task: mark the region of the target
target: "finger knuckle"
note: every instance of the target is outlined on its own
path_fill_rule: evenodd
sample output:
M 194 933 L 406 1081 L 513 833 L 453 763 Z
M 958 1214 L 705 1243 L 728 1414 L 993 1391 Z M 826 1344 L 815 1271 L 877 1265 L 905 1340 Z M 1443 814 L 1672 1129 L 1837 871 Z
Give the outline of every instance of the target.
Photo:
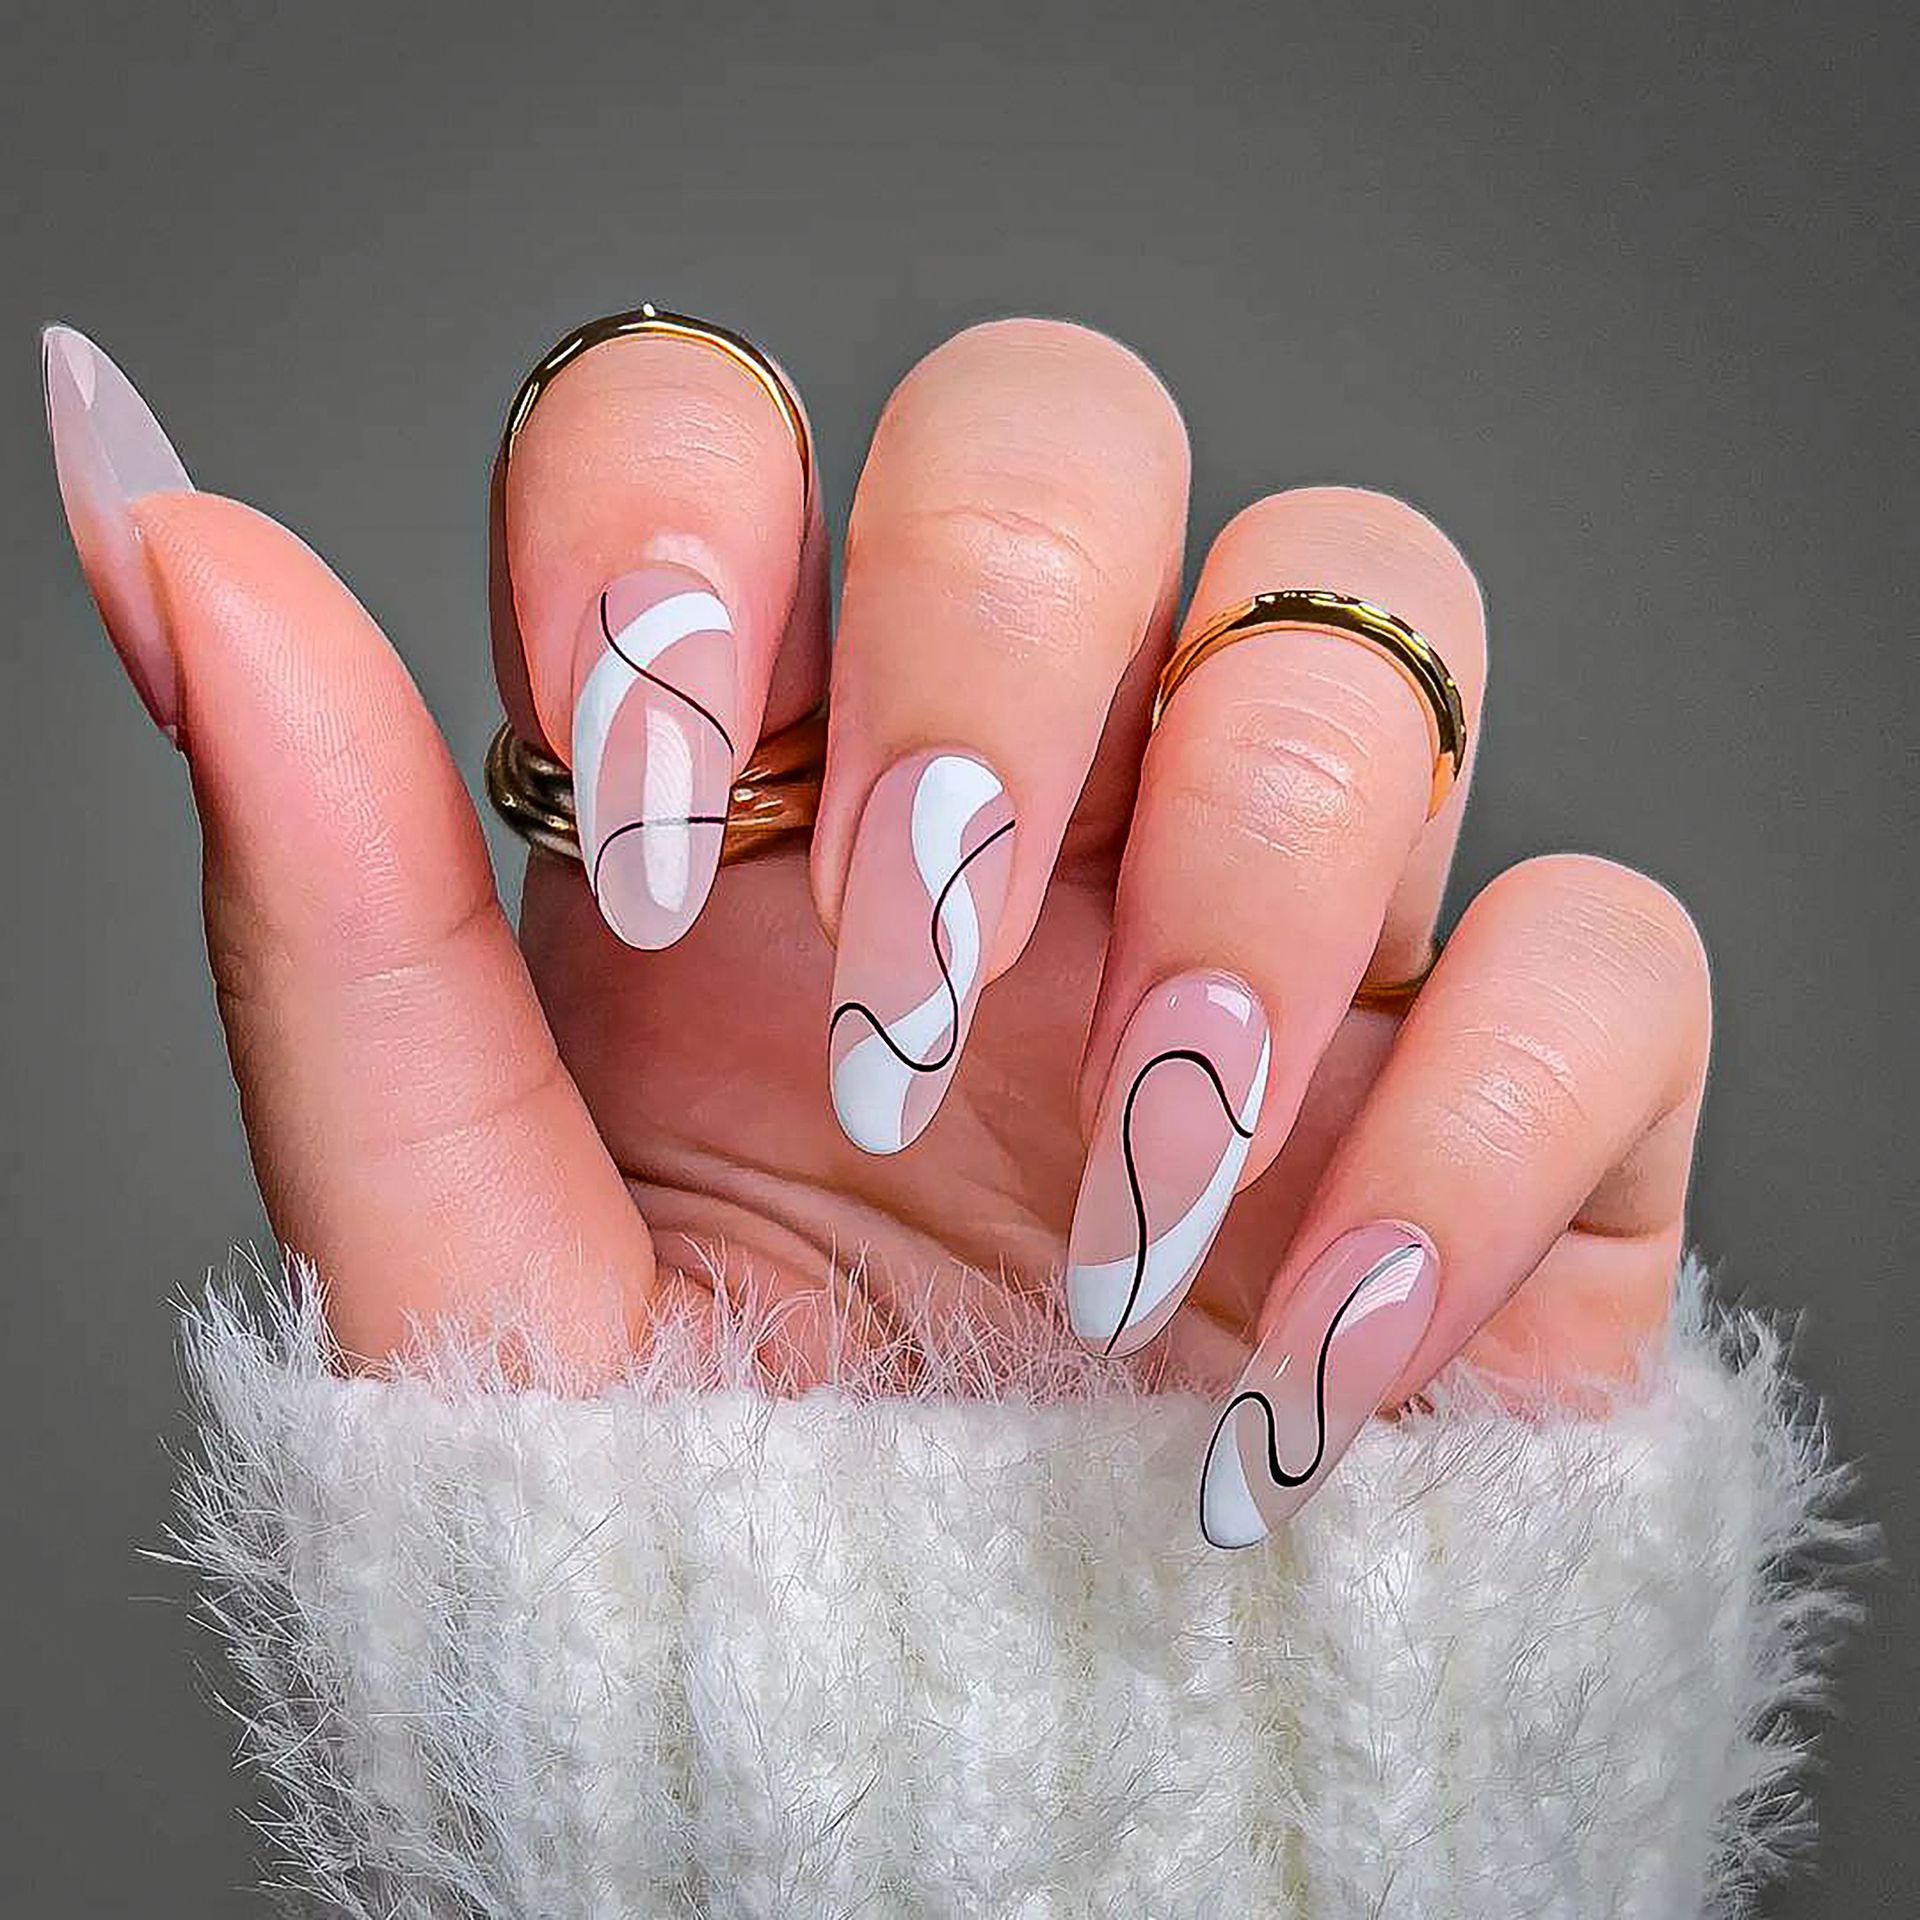
M 1373 689 L 1321 672 L 1272 674 L 1262 671 L 1241 685 L 1223 674 L 1210 685 L 1198 678 L 1182 695 L 1177 780 L 1193 792 L 1196 809 L 1210 812 L 1243 836 L 1303 867 L 1331 869 L 1351 862 L 1365 847 L 1393 840 L 1399 801 L 1413 790 L 1394 751 L 1394 731 Z
M 1575 1135 L 1591 1126 L 1587 1103 L 1583 1095 L 1584 1069 L 1574 1052 L 1547 1035 L 1517 1027 L 1497 1027 L 1462 1037 L 1471 1046 L 1471 1059 L 1454 1078 L 1442 1129 L 1454 1133 L 1456 1146 L 1476 1158 L 1511 1164 L 1523 1163 L 1546 1142 Z
M 1191 833 L 1226 836 L 1251 845 L 1260 854 L 1306 868 L 1335 864 L 1361 833 L 1368 814 L 1369 757 L 1359 739 L 1322 715 L 1263 703 L 1234 713 L 1207 731 L 1202 749 L 1185 755 L 1169 786 L 1172 805 Z
M 1642 999 L 1649 990 L 1667 995 L 1689 1012 L 1710 1002 L 1710 969 L 1704 941 L 1692 914 L 1665 884 L 1635 869 L 1591 854 L 1544 856 L 1513 870 L 1514 881 L 1535 893 L 1536 911 L 1552 923 L 1585 967 Z
M 1169 389 L 1139 354 L 1106 335 L 1068 321 L 1009 319 L 984 323 L 954 336 L 921 360 L 897 387 L 882 416 L 875 447 L 909 447 L 977 480 L 1007 469 L 1038 482 L 1130 502 L 1157 528 L 1176 503 L 1183 512 L 1190 457 L 1185 426 Z
M 1074 527 L 1053 502 L 1022 504 L 1011 499 L 976 498 L 927 506 L 918 511 L 920 546 L 932 551 L 937 577 L 959 578 L 1001 615 L 1017 617 L 1022 609 L 1078 609 L 1105 599 L 1113 590 L 1112 572 L 1091 539 Z
M 655 404 L 661 419 L 646 440 L 647 456 L 668 489 L 725 486 L 747 488 L 767 462 L 767 452 L 772 433 L 785 431 L 759 395 L 686 387 Z M 785 474 L 791 456 L 777 463 L 777 470 Z M 751 499 L 762 489 L 740 495 Z
M 1450 536 L 1422 510 L 1397 496 L 1367 488 L 1334 485 L 1286 489 L 1261 497 L 1241 509 L 1223 530 L 1220 539 L 1268 544 L 1324 543 L 1359 553 L 1371 551 L 1397 556 L 1416 555 L 1468 581 L 1473 577 L 1465 557 Z

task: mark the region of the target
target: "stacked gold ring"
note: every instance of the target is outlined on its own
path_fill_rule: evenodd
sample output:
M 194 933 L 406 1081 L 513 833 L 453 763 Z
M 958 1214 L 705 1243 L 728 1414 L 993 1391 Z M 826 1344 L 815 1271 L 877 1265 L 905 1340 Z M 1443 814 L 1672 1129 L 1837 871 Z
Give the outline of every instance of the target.
M 762 740 L 732 788 L 719 861 L 725 865 L 752 858 L 811 828 L 817 813 L 825 746 L 825 715 L 815 714 Z M 524 740 L 504 723 L 495 733 L 485 759 L 485 781 L 488 798 L 498 816 L 529 844 L 566 858 L 581 859 L 570 770 Z

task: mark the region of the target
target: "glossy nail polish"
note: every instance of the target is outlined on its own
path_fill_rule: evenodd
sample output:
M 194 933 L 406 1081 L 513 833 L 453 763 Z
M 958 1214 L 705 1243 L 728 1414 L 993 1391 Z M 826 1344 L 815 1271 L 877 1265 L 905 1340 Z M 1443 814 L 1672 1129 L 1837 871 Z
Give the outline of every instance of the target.
M 46 411 L 60 493 L 79 558 L 109 636 L 150 716 L 172 740 L 178 741 L 179 705 L 176 665 L 138 528 L 129 510 L 136 501 L 153 494 L 192 492 L 192 483 L 166 435 L 132 384 L 100 349 L 76 330 L 55 324 L 42 332 L 42 362 Z
M 1251 1546 L 1291 1516 L 1321 1485 L 1413 1358 L 1433 1316 L 1439 1281 L 1438 1255 L 1426 1236 L 1399 1222 L 1380 1222 L 1343 1235 L 1307 1270 L 1274 1328 L 1250 1360 L 1213 1434 L 1202 1473 L 1201 1525 L 1208 1542 L 1223 1549 Z
M 1005 904 L 1015 833 L 1014 808 L 1000 780 L 982 761 L 956 751 L 920 752 L 890 768 L 874 787 L 857 830 L 842 907 L 829 1034 L 829 1061 L 834 1107 L 846 1136 L 869 1153 L 894 1154 L 916 1139 L 937 1111 L 956 1066 L 983 982 L 982 970 Z
M 737 672 L 732 621 L 725 605 L 707 583 L 686 569 L 658 567 L 626 574 L 606 585 L 585 615 L 577 647 L 571 749 L 577 822 L 583 861 L 602 914 L 619 939 L 636 948 L 661 949 L 680 939 L 700 913 L 717 871 L 736 759 Z
M 1244 983 L 1222 973 L 1196 972 L 1178 976 L 1149 992 L 1128 1022 L 1101 1100 L 1069 1238 L 1065 1284 L 1070 1321 L 1079 1338 L 1107 1353 L 1131 1354 L 1154 1337 L 1177 1309 L 1203 1263 L 1245 1166 L 1269 1078 L 1272 1039 L 1260 1004 Z

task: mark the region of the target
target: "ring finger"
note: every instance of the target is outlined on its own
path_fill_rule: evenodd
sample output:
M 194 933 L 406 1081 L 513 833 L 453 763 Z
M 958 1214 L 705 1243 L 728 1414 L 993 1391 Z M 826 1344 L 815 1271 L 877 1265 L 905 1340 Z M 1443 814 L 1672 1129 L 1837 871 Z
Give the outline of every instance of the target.
M 1068 1247 L 1067 1306 L 1078 1335 L 1109 1353 L 1135 1352 L 1164 1326 L 1191 1286 L 1234 1193 L 1270 1165 L 1291 1130 L 1315 1068 L 1363 980 L 1416 973 L 1429 944 L 1464 799 L 1463 778 L 1429 820 L 1436 756 L 1428 708 L 1384 654 L 1342 632 L 1289 629 L 1254 633 L 1199 665 L 1169 701 L 1146 755 L 1116 898 L 1113 940 L 1092 1027 L 1082 1087 L 1092 1140 Z M 1418 512 L 1389 497 L 1342 488 L 1278 494 L 1242 512 L 1213 545 L 1187 618 L 1187 635 L 1265 590 L 1316 588 L 1371 602 L 1411 625 L 1442 657 L 1459 685 L 1471 743 L 1485 676 L 1484 618 L 1475 581 L 1453 545 Z

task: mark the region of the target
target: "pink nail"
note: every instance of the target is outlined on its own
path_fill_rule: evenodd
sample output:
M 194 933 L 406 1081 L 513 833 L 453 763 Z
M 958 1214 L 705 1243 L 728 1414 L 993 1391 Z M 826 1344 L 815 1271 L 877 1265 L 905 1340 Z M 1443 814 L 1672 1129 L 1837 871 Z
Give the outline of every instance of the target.
M 1249 1547 L 1287 1519 L 1317 1490 L 1413 1358 L 1432 1318 L 1438 1292 L 1439 1258 L 1427 1236 L 1398 1222 L 1383 1222 L 1356 1229 L 1339 1239 L 1308 1269 L 1277 1324 L 1244 1371 L 1211 1440 L 1202 1476 L 1201 1525 L 1208 1542 L 1222 1548 Z
M 982 762 L 964 754 L 936 749 L 898 762 L 876 784 L 859 823 L 843 902 L 829 1036 L 832 1094 L 841 1127 L 854 1143 L 875 1155 L 897 1152 L 917 1138 L 936 1112 L 957 1064 L 981 986 L 984 963 L 1003 910 L 1012 860 L 1015 813 L 1001 782 Z
M 129 510 L 135 501 L 153 494 L 192 492 L 192 483 L 161 427 L 129 380 L 97 346 L 72 328 L 56 324 L 42 331 L 42 356 L 46 411 L 60 493 L 80 561 L 109 636 L 151 717 L 177 744 L 179 716 L 177 669 L 137 524 Z
M 737 669 L 732 624 L 727 609 L 705 580 L 684 569 L 657 567 L 625 575 L 608 584 L 585 615 L 578 645 L 571 748 L 578 830 L 584 863 L 603 916 L 621 941 L 638 948 L 660 950 L 688 931 L 704 903 L 717 870 L 736 762 Z
M 1247 986 L 1223 973 L 1196 972 L 1179 976 L 1148 993 L 1126 1027 L 1102 1098 L 1068 1244 L 1066 1285 L 1070 1322 L 1079 1338 L 1112 1354 L 1131 1354 L 1153 1338 L 1177 1309 L 1206 1257 L 1244 1167 L 1268 1082 L 1271 1044 L 1267 1020 Z

